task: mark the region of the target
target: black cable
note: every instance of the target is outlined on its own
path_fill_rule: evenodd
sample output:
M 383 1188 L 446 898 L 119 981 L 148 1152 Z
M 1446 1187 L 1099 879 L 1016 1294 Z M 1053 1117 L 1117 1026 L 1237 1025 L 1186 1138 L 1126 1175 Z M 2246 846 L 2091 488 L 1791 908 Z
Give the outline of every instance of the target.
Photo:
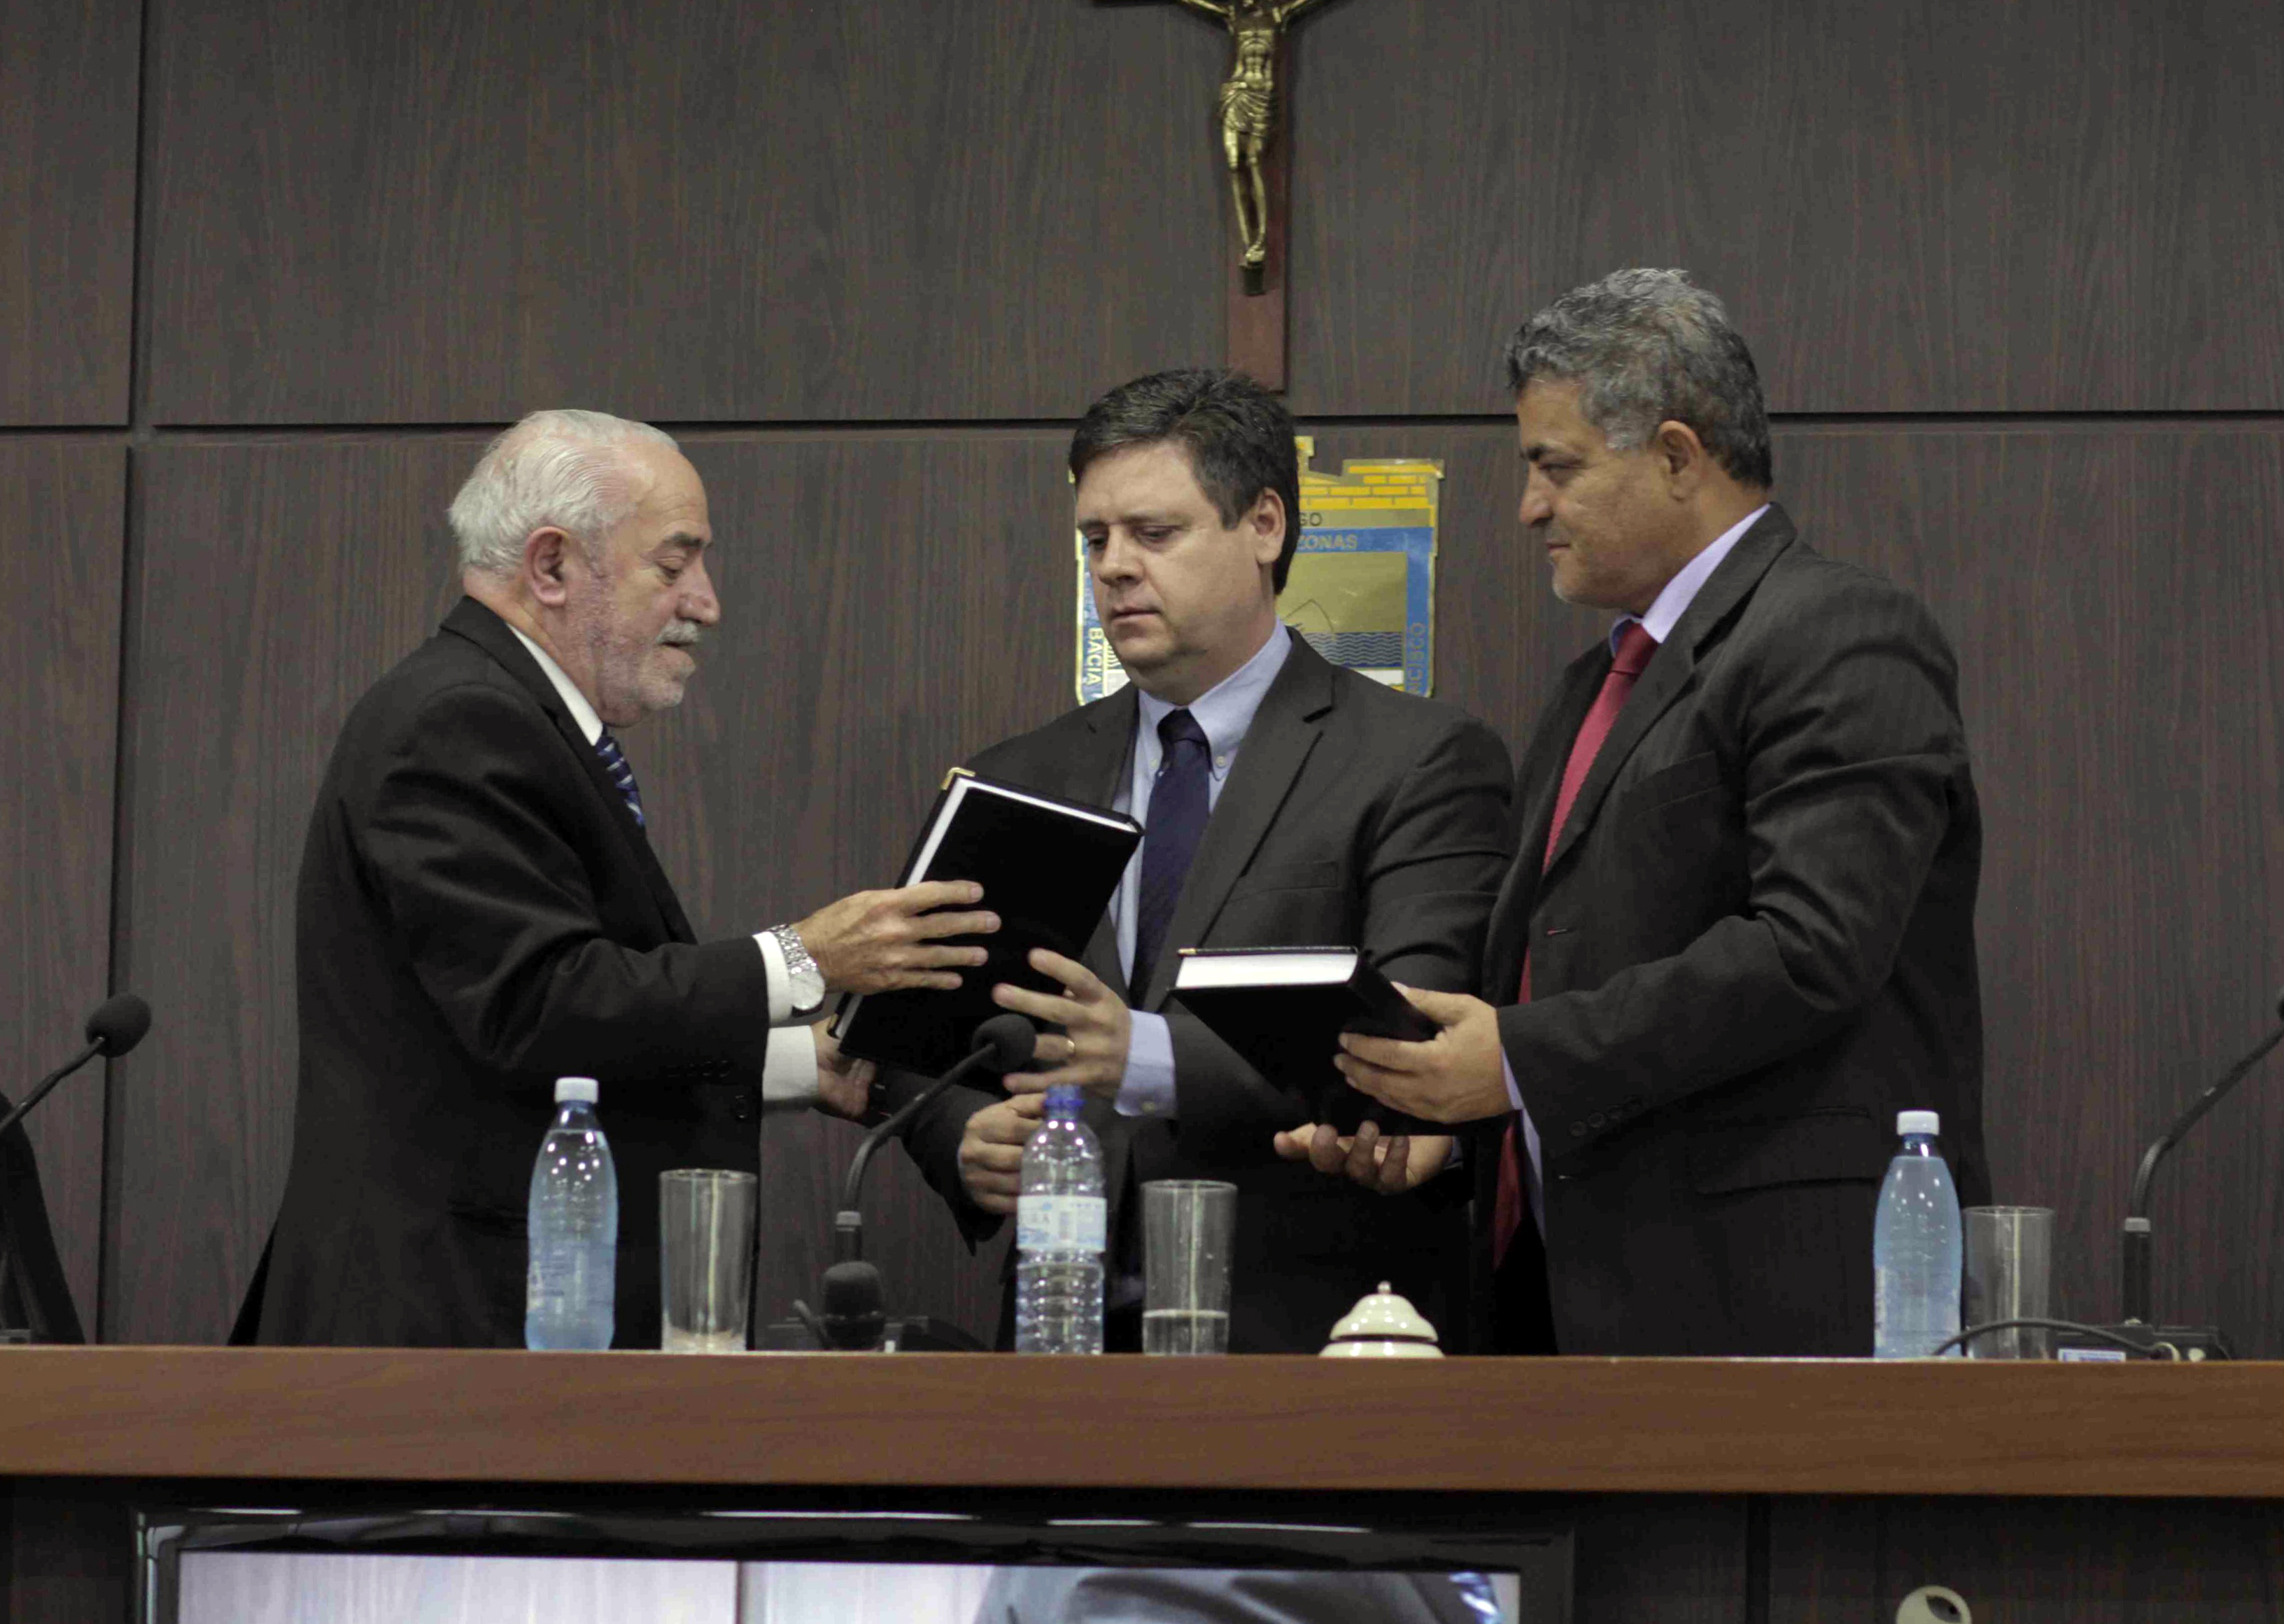
M 1952 1347 L 1963 1347 L 1966 1343 L 1988 1332 L 2015 1328 L 2039 1328 L 2076 1332 L 2127 1349 L 2130 1353 L 2152 1359 L 2178 1360 L 2178 1355 L 2168 1344 L 2145 1345 L 2104 1327 L 2050 1318 L 2025 1317 L 1991 1322 L 1970 1327 L 1938 1345 L 1928 1356 L 1939 1356 Z M 2167 1350 L 2162 1355 L 2157 1349 L 2162 1347 Z

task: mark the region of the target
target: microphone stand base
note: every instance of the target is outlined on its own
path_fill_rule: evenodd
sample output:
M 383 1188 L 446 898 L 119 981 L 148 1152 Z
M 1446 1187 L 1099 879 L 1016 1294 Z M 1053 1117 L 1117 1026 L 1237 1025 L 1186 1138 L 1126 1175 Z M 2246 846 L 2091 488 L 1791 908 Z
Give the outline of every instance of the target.
M 2100 1327 L 2116 1335 L 2131 1340 L 2153 1356 L 2163 1358 L 2168 1346 L 2175 1351 L 2173 1356 L 2186 1362 L 2198 1362 L 2233 1360 L 2233 1348 L 2217 1326 L 2152 1326 L 2137 1321 Z M 2059 1330 L 2053 1332 L 2057 1358 L 2063 1361 L 2123 1361 L 2131 1357 L 2124 1348 L 2092 1337 Z
M 888 1321 L 883 1352 L 944 1353 L 983 1353 L 990 1350 L 958 1326 L 930 1316 L 891 1316 Z M 823 1352 L 815 1334 L 798 1318 L 787 1318 L 760 1326 L 754 1339 L 758 1352 Z

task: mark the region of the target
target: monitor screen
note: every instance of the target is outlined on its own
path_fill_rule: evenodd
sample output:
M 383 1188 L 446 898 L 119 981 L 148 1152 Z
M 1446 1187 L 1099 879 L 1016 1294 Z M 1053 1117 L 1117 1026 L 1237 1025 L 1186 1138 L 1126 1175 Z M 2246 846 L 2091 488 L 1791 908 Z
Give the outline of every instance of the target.
M 1001 1496 L 965 1511 L 630 1503 L 621 1492 L 597 1487 L 589 1504 L 359 1507 L 336 1489 L 325 1505 L 142 1509 L 138 1515 L 145 1624 L 403 1624 L 406 1620 L 677 1624 L 1556 1624 L 1568 1617 L 1571 1539 L 1568 1527 L 1530 1526 L 1428 1496 L 1307 1509 L 1307 1519 L 1261 1516 L 1262 1501 L 1187 1503 L 1185 1515 L 1071 1515 L 1070 1504 Z

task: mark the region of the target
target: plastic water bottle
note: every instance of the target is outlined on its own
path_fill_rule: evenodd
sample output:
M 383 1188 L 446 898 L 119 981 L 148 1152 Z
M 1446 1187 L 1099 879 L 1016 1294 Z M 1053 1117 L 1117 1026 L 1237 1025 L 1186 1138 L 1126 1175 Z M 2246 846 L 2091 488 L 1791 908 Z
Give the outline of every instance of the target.
M 526 1345 L 531 1349 L 606 1349 L 612 1344 L 614 1324 L 614 1278 L 619 1214 L 617 1179 L 610 1150 L 593 1108 L 599 1090 L 594 1079 L 566 1077 L 554 1086 L 558 1110 L 535 1163 L 529 1194 Z
M 1104 1173 L 1099 1141 L 1080 1116 L 1083 1091 L 1073 1085 L 1048 1090 L 1044 1120 L 1026 1144 L 1018 1213 L 1015 1347 L 1019 1353 L 1100 1354 L 1103 1347 L 1104 1263 L 1107 1228 Z
M 1963 1250 L 1960 1213 L 1956 1191 L 1946 1164 L 1935 1150 L 1939 1115 L 1930 1111 L 1905 1111 L 1897 1120 L 1902 1144 L 1881 1187 L 1874 1227 L 1874 1357 L 1884 1359 L 1928 1357 L 1936 1347 L 1959 1333 Z

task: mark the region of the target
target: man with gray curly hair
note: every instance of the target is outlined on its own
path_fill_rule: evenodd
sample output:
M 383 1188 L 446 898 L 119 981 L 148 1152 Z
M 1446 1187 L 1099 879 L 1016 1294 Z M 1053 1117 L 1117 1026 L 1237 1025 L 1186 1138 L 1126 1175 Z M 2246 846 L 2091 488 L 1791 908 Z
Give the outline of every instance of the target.
M 1989 1198 L 1981 1129 L 1981 1022 L 1973 924 L 1982 836 L 1950 645 L 1923 605 L 1892 582 L 1814 551 L 1774 502 L 1768 421 L 1753 360 L 1719 301 L 1677 270 L 1633 269 L 1573 290 L 1522 324 L 1506 351 L 1525 476 L 1519 518 L 1564 601 L 1611 611 L 1615 623 L 1564 673 L 1521 761 L 1516 797 L 1521 840 L 1489 930 L 1482 997 L 1414 994 L 1445 1030 L 1428 1044 L 1347 1037 L 1341 1067 L 1358 1088 L 1418 1116 L 1477 1126 L 1477 1211 L 1490 1343 L 1499 1351 L 1680 1355 L 1866 1355 L 1873 1346 L 1873 1207 L 1899 1110 L 1936 1108 L 1963 1200 Z M 1348 1162 L 1320 1146 L 1318 1166 L 1359 1176 L 1370 1147 L 1349 1146 Z
M 659 1321 L 658 1174 L 677 1167 L 756 1170 L 763 1104 L 818 1104 L 853 1118 L 867 1108 L 871 1067 L 844 1058 L 814 1019 L 827 993 L 951 986 L 984 952 L 941 939 L 997 927 L 971 884 L 858 894 L 791 925 L 700 944 L 650 846 L 640 787 L 613 732 L 678 704 L 722 608 L 708 569 L 715 545 L 703 484 L 669 436 L 649 426 L 587 410 L 531 414 L 489 445 L 450 508 L 465 595 L 435 636 L 379 680 L 348 717 L 317 796 L 299 878 L 297 937 L 301 1058 L 293 1159 L 265 1275 L 249 1306 L 267 1342 L 519 1347 L 523 1341 L 526 1191 L 560 1074 L 594 1077 L 623 1190 L 616 1277 L 617 1347 L 656 1346 Z

